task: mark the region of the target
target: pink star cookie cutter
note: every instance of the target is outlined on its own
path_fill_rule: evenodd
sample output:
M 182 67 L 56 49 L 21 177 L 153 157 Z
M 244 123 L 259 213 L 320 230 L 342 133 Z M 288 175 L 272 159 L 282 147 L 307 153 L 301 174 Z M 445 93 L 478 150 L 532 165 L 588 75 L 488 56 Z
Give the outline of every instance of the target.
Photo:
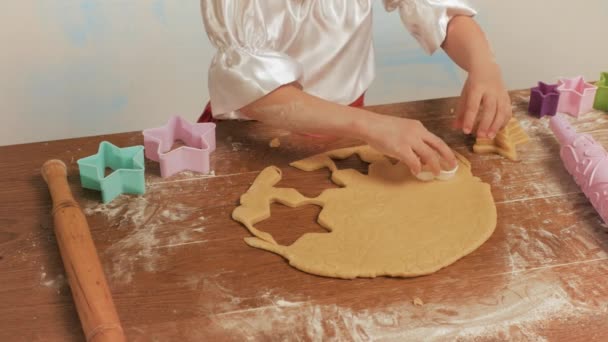
M 557 90 L 560 92 L 560 96 L 557 111 L 576 117 L 589 112 L 592 110 L 597 89 L 597 86 L 590 83 L 586 82 L 582 76 L 578 76 L 573 78 L 559 78 Z
M 149 159 L 159 162 L 160 165 L 161 177 L 165 178 L 182 171 L 188 170 L 208 174 L 210 170 L 210 154 L 214 151 L 216 146 L 215 131 L 216 124 L 212 123 L 190 123 L 179 116 L 172 116 L 165 126 L 148 129 L 143 130 L 145 152 L 145 156 Z M 180 139 L 185 145 L 175 149 L 171 150 L 174 143 Z

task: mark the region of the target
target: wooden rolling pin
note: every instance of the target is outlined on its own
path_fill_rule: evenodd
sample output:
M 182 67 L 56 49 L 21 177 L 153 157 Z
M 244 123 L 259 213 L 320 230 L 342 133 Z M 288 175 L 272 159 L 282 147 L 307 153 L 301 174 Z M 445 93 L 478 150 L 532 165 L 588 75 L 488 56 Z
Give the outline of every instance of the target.
M 86 218 L 73 197 L 67 181 L 67 170 L 65 164 L 59 160 L 48 160 L 42 167 L 42 176 L 48 185 L 53 203 L 54 230 L 68 280 L 78 313 L 87 341 L 99 342 L 108 341 L 115 342 L 126 341 L 111 295 L 110 291 L 91 236 Z

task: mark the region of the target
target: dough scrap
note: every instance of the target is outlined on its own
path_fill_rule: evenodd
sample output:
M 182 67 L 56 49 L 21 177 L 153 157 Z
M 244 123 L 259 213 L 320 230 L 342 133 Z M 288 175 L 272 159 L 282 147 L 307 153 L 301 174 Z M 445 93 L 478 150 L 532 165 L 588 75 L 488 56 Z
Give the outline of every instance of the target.
M 472 175 L 468 161 L 459 154 L 459 169 L 456 176 L 446 181 L 423 182 L 416 179 L 402 163 L 393 164 L 388 158 L 367 146 L 330 151 L 290 164 L 306 172 L 328 167 L 332 173 L 331 180 L 342 188 L 328 189 L 315 198 L 305 197 L 295 189 L 274 187 L 281 180 L 281 170 L 274 166 L 267 167 L 258 176 L 247 192 L 240 197 L 240 205 L 232 213 L 233 219 L 243 224 L 254 236 L 245 238 L 245 242 L 251 246 L 279 254 L 288 260 L 293 267 L 312 274 L 349 279 L 357 277 L 393 276 L 408 277 L 429 274 L 447 266 L 475 250 L 490 237 L 496 227 L 496 209 L 489 185 Z M 270 204 L 275 202 L 294 207 L 311 204 L 322 207 L 317 221 L 329 233 L 305 233 L 289 246 L 279 245 L 269 233 L 258 230 L 254 225 L 270 217 Z M 332 159 L 345 159 L 355 154 L 369 164 L 369 175 L 364 175 L 353 169 L 338 170 Z
M 280 145 L 281 144 L 279 138 L 273 138 L 269 143 L 269 147 L 274 148 L 278 148 Z
M 499 154 L 513 161 L 517 160 L 517 151 L 516 149 L 517 145 L 525 143 L 529 141 L 529 137 L 522 128 L 519 123 L 515 118 L 511 118 L 508 124 L 504 128 L 499 131 L 494 139 L 482 138 L 476 138 L 476 141 L 473 147 L 473 151 L 478 154 L 493 153 Z

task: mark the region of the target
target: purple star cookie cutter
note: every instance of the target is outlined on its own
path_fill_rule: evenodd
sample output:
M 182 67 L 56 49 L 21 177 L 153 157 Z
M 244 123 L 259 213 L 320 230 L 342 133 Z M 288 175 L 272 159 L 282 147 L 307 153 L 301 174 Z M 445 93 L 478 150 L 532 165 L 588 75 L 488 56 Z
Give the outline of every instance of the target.
M 538 82 L 538 86 L 531 88 L 530 98 L 528 112 L 535 115 L 540 118 L 544 116 L 556 116 L 560 95 L 560 92 L 557 90 L 558 84 L 547 84 L 543 82 Z
M 595 97 L 597 90 L 597 86 L 586 82 L 582 76 L 578 76 L 573 78 L 560 78 L 558 82 L 558 87 L 557 89 L 560 93 L 560 98 L 558 106 L 558 112 L 566 113 L 576 117 L 589 112 L 592 110 Z
M 143 130 L 145 152 L 145 156 L 149 159 L 159 162 L 160 165 L 161 177 L 165 178 L 182 171 L 188 170 L 207 174 L 210 170 L 210 154 L 214 151 L 216 146 L 215 131 L 216 124 L 212 123 L 190 123 L 179 116 L 172 116 L 165 126 L 148 129 Z M 177 141 L 182 141 L 185 145 L 172 150 L 173 144 Z

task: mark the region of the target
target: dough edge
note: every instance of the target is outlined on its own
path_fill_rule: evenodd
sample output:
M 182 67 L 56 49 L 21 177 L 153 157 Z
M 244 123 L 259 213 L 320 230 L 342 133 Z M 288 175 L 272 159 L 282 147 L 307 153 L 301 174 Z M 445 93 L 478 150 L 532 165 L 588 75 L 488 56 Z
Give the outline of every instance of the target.
M 269 209 L 271 204 L 277 202 L 292 207 L 297 207 L 311 204 L 323 207 L 323 203 L 320 199 L 325 192 L 332 189 L 325 190 L 318 196 L 314 198 L 309 198 L 301 195 L 297 190 L 290 188 L 273 188 L 288 191 L 300 200 L 296 203 L 274 198 L 264 205 L 268 208 L 268 214 L 260 218 L 252 218 L 240 214 L 239 210 L 244 204 L 242 199 L 259 183 L 266 184 L 272 183 L 272 188 L 280 181 L 282 173 L 277 166 L 268 166 L 257 176 L 250 188 L 241 198 L 241 205 L 233 211 L 233 219 L 243 224 L 253 236 L 244 238 L 245 242 L 250 246 L 271 252 L 279 255 L 286 259 L 291 266 L 295 268 L 310 274 L 328 277 L 345 279 L 364 278 L 374 278 L 379 276 L 400 277 L 416 277 L 434 273 L 445 267 L 449 266 L 478 248 L 489 239 L 496 229 L 497 217 L 496 206 L 491 193 L 490 186 L 471 174 L 471 164 L 465 157 L 454 151 L 462 169 L 477 182 L 481 182 L 491 199 L 492 213 L 488 218 L 491 222 L 492 229 L 487 230 L 484 234 L 479 234 L 477 239 L 466 247 L 461 254 L 445 260 L 435 267 L 424 272 L 394 272 L 381 270 L 366 273 L 359 271 L 354 272 L 323 270 L 307 264 L 290 253 L 288 246 L 284 246 L 277 243 L 270 234 L 257 230 L 254 225 L 270 217 Z M 304 171 L 312 171 L 327 167 L 331 172 L 333 182 L 340 186 L 345 185 L 333 178 L 337 167 L 333 159 L 346 159 L 357 154 L 362 160 L 371 164 L 388 158 L 366 145 L 332 150 L 290 163 L 291 166 Z M 277 175 L 272 177 L 267 175 L 271 171 Z M 304 233 L 298 240 L 307 235 L 316 233 Z

